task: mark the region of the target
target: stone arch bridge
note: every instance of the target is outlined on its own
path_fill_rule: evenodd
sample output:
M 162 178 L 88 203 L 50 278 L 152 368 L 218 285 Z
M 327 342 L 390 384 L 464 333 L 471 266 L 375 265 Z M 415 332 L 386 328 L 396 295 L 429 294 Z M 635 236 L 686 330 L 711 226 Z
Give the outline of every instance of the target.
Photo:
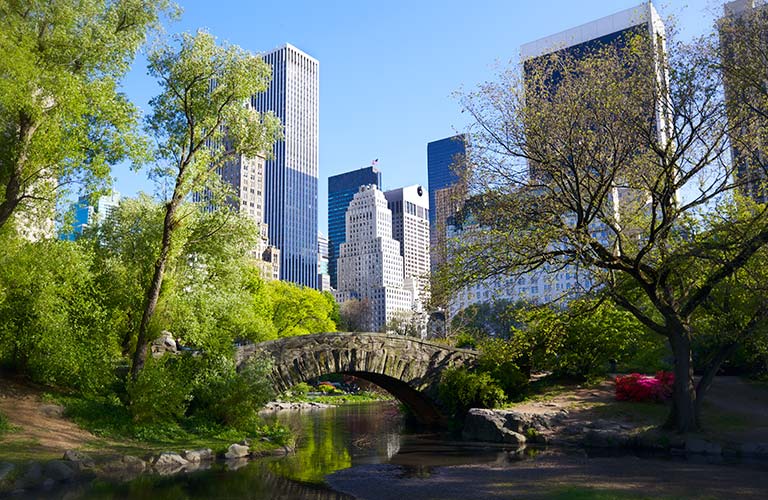
M 440 405 L 438 398 L 438 385 L 444 369 L 461 366 L 474 366 L 479 355 L 474 351 L 455 348 L 406 336 L 377 333 L 324 333 L 292 337 L 238 347 L 237 358 L 238 367 L 253 357 L 265 357 L 272 360 L 273 368 L 271 377 L 277 390 L 284 391 L 298 383 L 333 373 L 352 375 L 371 382 L 386 390 L 407 406 L 418 420 L 427 425 L 442 426 L 447 423 L 447 414 Z

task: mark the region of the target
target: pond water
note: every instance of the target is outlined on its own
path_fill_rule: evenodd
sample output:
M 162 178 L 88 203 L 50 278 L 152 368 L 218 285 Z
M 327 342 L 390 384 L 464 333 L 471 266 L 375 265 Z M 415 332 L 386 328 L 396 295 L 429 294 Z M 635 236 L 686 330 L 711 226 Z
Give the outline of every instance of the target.
M 444 440 L 443 436 L 415 433 L 406 429 L 403 417 L 395 401 L 345 405 L 323 410 L 279 412 L 268 418 L 289 426 L 298 437 L 296 453 L 283 457 L 272 457 L 233 464 L 216 463 L 208 470 L 165 477 L 150 475 L 122 484 L 99 482 L 87 485 L 75 485 L 65 490 L 37 494 L 28 498 L 63 499 L 129 499 L 148 498 L 162 500 L 228 498 L 269 499 L 298 499 L 302 498 L 322 500 L 348 499 L 353 497 L 332 490 L 324 481 L 325 476 L 337 471 L 359 465 L 391 463 L 401 465 L 406 474 L 421 478 L 435 466 L 495 461 L 504 453 L 500 450 L 477 450 Z
M 635 485 L 628 493 L 680 498 L 687 498 L 689 493 L 710 492 L 709 498 L 732 498 L 732 485 L 739 484 L 743 487 L 738 497 L 763 499 L 768 487 L 768 465 L 764 462 L 731 466 L 706 464 L 702 459 L 689 461 L 667 457 L 639 457 L 625 453 L 610 457 L 588 456 L 582 451 L 538 453 L 534 448 L 521 455 L 511 455 L 499 447 L 473 445 L 453 440 L 448 436 L 420 433 L 407 427 L 395 402 L 347 405 L 325 410 L 279 413 L 271 417 L 292 428 L 298 437 L 296 454 L 227 464 L 217 463 L 207 470 L 167 477 L 147 475 L 133 481 L 119 484 L 102 482 L 72 485 L 66 489 L 23 497 L 46 499 L 154 499 L 163 500 L 236 498 L 241 499 L 302 499 L 335 500 L 354 498 L 330 487 L 329 483 L 364 498 L 454 498 L 458 499 L 515 498 L 532 493 L 534 498 L 547 498 L 560 487 L 571 484 L 591 488 L 596 484 Z M 653 488 L 660 485 L 664 488 L 653 493 L 643 488 Z M 720 485 L 727 496 L 718 496 Z M 630 498 L 610 495 L 598 498 Z M 553 497 L 570 498 L 570 494 Z

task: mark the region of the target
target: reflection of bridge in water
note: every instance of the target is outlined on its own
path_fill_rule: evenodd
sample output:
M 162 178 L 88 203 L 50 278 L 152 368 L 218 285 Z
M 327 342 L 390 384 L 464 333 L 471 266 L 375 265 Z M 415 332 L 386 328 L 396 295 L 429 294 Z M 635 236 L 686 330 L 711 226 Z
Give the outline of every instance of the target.
M 473 365 L 477 359 L 477 353 L 470 350 L 458 349 L 410 337 L 377 333 L 326 333 L 287 338 L 239 347 L 237 354 L 238 365 L 255 356 L 263 356 L 272 360 L 273 366 L 272 379 L 278 391 L 284 391 L 298 383 L 332 373 L 349 374 L 371 382 L 386 390 L 407 406 L 420 421 L 429 425 L 444 425 L 448 418 L 438 403 L 438 386 L 443 370 L 452 367 Z

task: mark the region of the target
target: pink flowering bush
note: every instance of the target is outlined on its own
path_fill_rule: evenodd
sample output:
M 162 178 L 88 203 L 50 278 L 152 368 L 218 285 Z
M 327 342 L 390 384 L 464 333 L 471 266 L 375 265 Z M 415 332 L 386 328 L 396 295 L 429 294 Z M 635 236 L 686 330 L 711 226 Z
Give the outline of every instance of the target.
M 654 376 L 650 376 L 634 373 L 623 376 L 617 376 L 615 380 L 615 396 L 618 401 L 627 401 L 646 402 L 650 401 L 657 402 L 665 401 L 671 397 L 674 379 L 673 373 L 661 371 Z

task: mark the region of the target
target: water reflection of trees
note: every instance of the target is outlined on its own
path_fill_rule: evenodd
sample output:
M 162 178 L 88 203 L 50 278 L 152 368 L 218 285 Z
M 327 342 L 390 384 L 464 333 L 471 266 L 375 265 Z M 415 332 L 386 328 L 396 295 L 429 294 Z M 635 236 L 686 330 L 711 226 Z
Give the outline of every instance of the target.
M 240 469 L 233 471 L 218 466 L 211 470 L 192 474 L 166 477 L 154 476 L 143 476 L 131 482 L 119 484 L 97 483 L 87 487 L 82 486 L 65 492 L 55 498 L 80 499 L 123 499 L 150 498 L 154 500 L 211 499 L 221 498 L 268 499 L 348 500 L 353 497 L 332 490 L 322 485 L 300 483 L 286 478 L 270 470 L 270 463 L 262 460 L 253 462 Z
M 351 467 L 353 463 L 375 463 L 392 457 L 399 449 L 399 433 L 401 426 L 401 419 L 395 405 L 389 404 L 366 404 L 345 406 L 323 412 L 285 413 L 278 416 L 279 421 L 295 430 L 299 440 L 296 453 L 269 464 L 270 469 L 281 476 L 308 483 L 322 483 L 326 475 L 341 469 Z

